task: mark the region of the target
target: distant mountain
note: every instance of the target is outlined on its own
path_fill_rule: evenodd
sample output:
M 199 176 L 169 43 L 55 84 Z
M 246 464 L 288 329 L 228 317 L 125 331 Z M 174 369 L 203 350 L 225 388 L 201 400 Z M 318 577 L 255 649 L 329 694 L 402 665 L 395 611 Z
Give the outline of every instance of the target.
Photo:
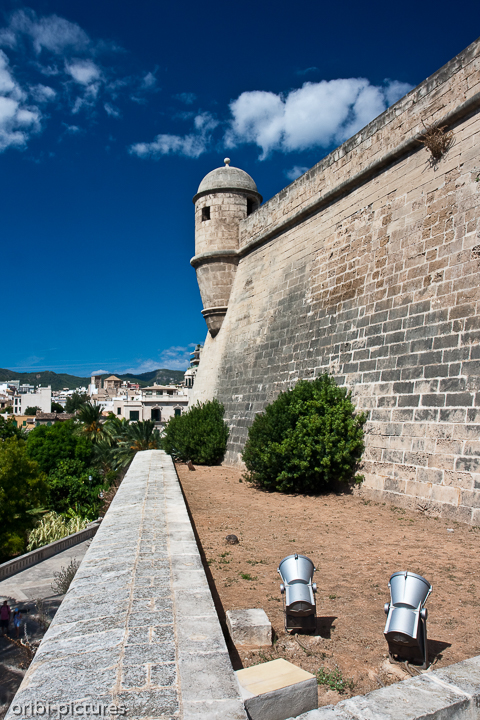
M 26 373 L 21 373 L 5 369 L 0 369 L 0 383 L 12 380 L 20 380 L 21 384 L 40 385 L 44 386 L 51 385 L 52 390 L 73 389 L 84 386 L 85 388 L 90 382 L 90 377 L 82 377 L 66 374 L 58 374 L 52 371 L 42 371 Z M 172 383 L 176 384 L 183 381 L 184 371 L 164 369 L 158 369 L 145 373 L 134 375 L 129 373 L 125 374 L 108 373 L 101 376 L 103 378 L 116 374 L 120 379 L 138 383 L 142 388 L 154 382 L 165 385 Z
M 51 385 L 52 390 L 61 390 L 65 388 L 71 389 L 75 389 L 82 386 L 87 386 L 90 381 L 89 378 L 84 378 L 66 374 L 58 374 L 52 371 L 42 371 L 26 373 L 21 373 L 5 369 L 0 369 L 0 383 L 12 380 L 20 380 L 21 384 L 39 385 L 46 386 Z

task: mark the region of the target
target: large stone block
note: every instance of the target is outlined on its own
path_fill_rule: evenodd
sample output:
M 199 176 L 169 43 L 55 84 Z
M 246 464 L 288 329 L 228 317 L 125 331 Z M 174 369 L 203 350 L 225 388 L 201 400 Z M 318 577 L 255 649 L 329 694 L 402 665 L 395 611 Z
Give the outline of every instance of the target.
M 318 702 L 317 682 L 316 677 L 281 658 L 235 672 L 247 712 L 252 720 L 286 720 L 317 708 Z
M 264 610 L 260 609 L 240 609 L 226 612 L 226 620 L 231 639 L 236 646 L 244 646 L 259 647 L 272 645 L 272 629 L 271 624 Z

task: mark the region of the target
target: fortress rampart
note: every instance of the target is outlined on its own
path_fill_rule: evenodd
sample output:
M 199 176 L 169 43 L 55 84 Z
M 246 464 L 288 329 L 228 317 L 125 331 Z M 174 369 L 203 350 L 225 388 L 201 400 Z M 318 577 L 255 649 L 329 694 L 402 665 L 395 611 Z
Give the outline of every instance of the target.
M 224 405 L 231 430 L 226 462 L 238 463 L 253 415 L 301 378 L 313 378 L 326 371 L 352 390 L 358 408 L 369 410 L 364 461 L 364 491 L 413 507 L 422 506 L 463 522 L 480 523 L 480 39 L 340 147 L 257 210 L 238 216 L 239 196 L 254 192 L 251 188 L 234 191 L 235 232 L 228 237 L 228 248 L 203 242 L 203 230 L 194 260 L 202 291 L 209 302 L 227 274 L 229 280 L 216 301 L 222 317 L 206 340 L 194 389 L 196 399 L 218 398 Z M 437 163 L 419 140 L 426 127 L 437 124 L 453 131 L 453 144 Z M 226 202 L 229 194 L 209 186 L 209 192 Z M 214 263 L 225 263 L 217 276 Z

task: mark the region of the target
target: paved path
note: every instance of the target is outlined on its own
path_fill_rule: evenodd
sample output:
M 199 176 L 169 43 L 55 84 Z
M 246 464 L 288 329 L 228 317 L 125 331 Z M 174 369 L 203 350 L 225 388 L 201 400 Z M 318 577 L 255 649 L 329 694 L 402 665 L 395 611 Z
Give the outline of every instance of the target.
M 43 641 L 6 716 L 8 720 L 33 716 L 28 703 L 49 703 L 43 717 L 59 717 L 59 705 L 66 711 L 60 714 L 65 719 L 82 713 L 82 719 L 99 716 L 99 704 L 102 717 L 125 715 L 128 720 L 246 720 L 246 716 L 172 460 L 162 451 L 152 451 L 137 454 L 83 560 L 82 564 Z
M 48 598 L 54 594 L 51 586 L 54 581 L 54 573 L 59 571 L 70 563 L 72 559 L 82 560 L 92 540 L 87 540 L 12 576 L 0 582 L 0 602 L 6 600 L 19 602 L 33 600 L 37 598 Z

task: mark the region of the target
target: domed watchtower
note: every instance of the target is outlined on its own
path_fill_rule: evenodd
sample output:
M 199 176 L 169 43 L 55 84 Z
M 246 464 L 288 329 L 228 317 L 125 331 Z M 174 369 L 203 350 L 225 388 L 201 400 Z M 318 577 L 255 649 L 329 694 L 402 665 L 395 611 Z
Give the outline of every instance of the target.
M 195 267 L 204 309 L 202 312 L 212 338 L 218 333 L 226 313 L 238 260 L 239 234 L 239 223 L 260 206 L 262 199 L 252 178 L 243 170 L 229 165 L 230 160 L 225 158 L 225 165 L 208 173 L 202 181 L 193 200 L 195 207 L 195 256 L 190 262 Z

